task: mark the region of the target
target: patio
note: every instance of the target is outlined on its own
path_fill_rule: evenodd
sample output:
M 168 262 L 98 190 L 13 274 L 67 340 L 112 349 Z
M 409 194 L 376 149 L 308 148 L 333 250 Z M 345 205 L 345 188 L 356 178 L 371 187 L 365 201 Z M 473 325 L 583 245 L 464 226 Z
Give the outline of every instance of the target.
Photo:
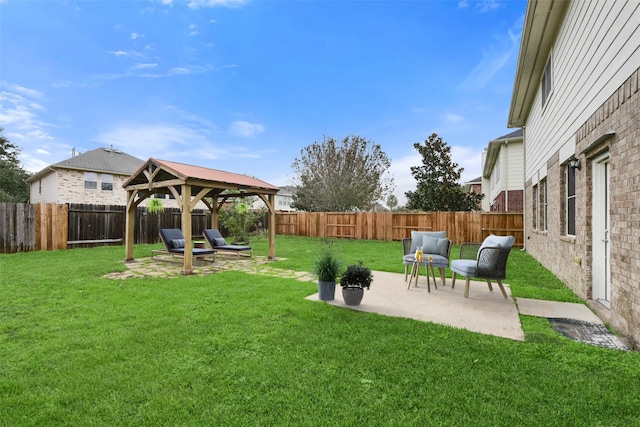
M 504 284 L 509 298 L 504 299 L 499 291 L 490 291 L 484 281 L 471 281 L 470 298 L 464 298 L 464 281 L 460 282 L 455 289 L 451 289 L 451 279 L 446 279 L 446 286 L 431 287 L 431 292 L 427 292 L 426 278 L 421 275 L 418 288 L 412 285 L 408 290 L 403 274 L 374 271 L 374 281 L 370 290 L 366 290 L 362 304 L 358 306 L 347 306 L 343 301 L 339 284 L 336 289 L 336 298 L 332 301 L 322 301 L 334 306 L 366 312 L 373 312 L 388 316 L 403 317 L 442 324 L 479 333 L 492 335 L 524 342 L 525 337 L 518 314 L 548 318 L 559 332 L 575 340 L 602 347 L 625 350 L 627 346 L 619 338 L 608 331 L 601 320 L 584 304 L 556 302 L 512 297 L 509 284 Z M 231 270 L 249 273 L 289 278 L 307 282 L 315 282 L 314 276 L 309 273 L 276 268 L 271 266 L 272 260 L 262 256 L 239 260 L 234 257 L 216 256 L 216 263 L 204 263 L 193 266 L 193 274 L 202 275 Z M 181 264 L 170 259 L 153 261 L 149 258 L 140 258 L 127 264 L 127 271 L 106 275 L 112 279 L 125 279 L 135 277 L 181 277 Z M 307 296 L 308 300 L 321 302 L 318 298 L 318 293 Z

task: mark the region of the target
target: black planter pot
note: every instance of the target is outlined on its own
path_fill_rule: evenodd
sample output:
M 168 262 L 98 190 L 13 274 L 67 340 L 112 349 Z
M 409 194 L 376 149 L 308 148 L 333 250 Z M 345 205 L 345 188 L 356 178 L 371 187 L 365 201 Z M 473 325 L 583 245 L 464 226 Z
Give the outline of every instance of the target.
M 364 294 L 364 289 L 359 287 L 343 287 L 342 291 L 345 304 L 353 306 L 360 305 Z
M 336 283 L 335 281 L 329 282 L 318 281 L 318 285 L 319 299 L 327 301 L 333 300 L 335 297 L 335 289 Z

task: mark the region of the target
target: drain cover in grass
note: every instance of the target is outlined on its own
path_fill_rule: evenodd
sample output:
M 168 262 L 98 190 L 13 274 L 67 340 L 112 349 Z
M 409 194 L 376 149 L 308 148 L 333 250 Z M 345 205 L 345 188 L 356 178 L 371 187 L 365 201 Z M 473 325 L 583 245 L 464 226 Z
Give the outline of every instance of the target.
M 565 336 L 576 341 L 585 343 L 596 346 L 619 350 L 628 350 L 628 347 L 616 336 L 607 329 L 604 325 L 590 322 L 573 319 L 557 318 L 548 318 L 554 329 Z

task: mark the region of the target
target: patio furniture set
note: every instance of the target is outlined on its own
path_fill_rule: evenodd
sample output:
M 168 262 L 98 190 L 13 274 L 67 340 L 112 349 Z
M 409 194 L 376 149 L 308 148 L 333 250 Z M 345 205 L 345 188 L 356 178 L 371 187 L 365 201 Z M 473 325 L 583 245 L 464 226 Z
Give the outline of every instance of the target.
M 417 287 L 421 267 L 425 267 L 428 291 L 431 292 L 429 272 L 430 269 L 435 288 L 437 289 L 435 269 L 439 270 L 442 287 L 445 286 L 445 269 L 450 267 L 452 271 L 452 287 L 453 289 L 458 275 L 466 277 L 464 296 L 468 298 L 471 278 L 485 279 L 491 292 L 494 291 L 490 280 L 495 280 L 505 298 L 508 297 L 501 280 L 506 279 L 506 266 L 509 253 L 515 241 L 514 236 L 498 236 L 491 234 L 481 243 L 463 243 L 460 247 L 459 258 L 451 261 L 450 256 L 452 244 L 444 231 L 432 232 L 411 231 L 411 237 L 402 240 L 404 254 L 403 261 L 405 268 L 405 282 L 409 276 L 408 289 L 413 282 Z M 205 229 L 202 234 L 209 246 L 198 245 L 191 248 L 194 261 L 200 260 L 214 262 L 217 253 L 230 254 L 235 255 L 238 259 L 242 256 L 251 257 L 253 252 L 251 246 L 228 244 L 218 229 Z M 160 254 L 183 258 L 185 251 L 185 239 L 180 229 L 161 229 L 159 233 L 166 250 L 151 250 L 151 259 Z
M 218 229 L 205 229 L 202 234 L 210 248 L 206 248 L 204 244 L 200 245 L 193 244 L 192 255 L 194 261 L 200 260 L 210 262 L 215 262 L 215 257 L 217 253 L 235 255 L 239 260 L 240 256 L 252 257 L 253 253 L 252 246 L 228 244 Z M 167 255 L 178 258 L 183 258 L 185 251 L 185 239 L 181 229 L 160 229 L 159 233 L 161 240 L 165 246 L 165 250 L 151 250 L 151 259 L 160 254 Z
M 493 291 L 491 280 L 496 281 L 504 297 L 507 298 L 507 294 L 501 281 L 506 278 L 506 266 L 509 253 L 515 241 L 514 236 L 498 236 L 491 234 L 481 243 L 463 243 L 460 247 L 459 258 L 450 262 L 450 254 L 452 243 L 446 236 L 445 231 L 435 232 L 429 232 L 411 231 L 412 237 L 403 239 L 403 262 L 405 266 L 405 282 L 409 278 L 408 288 L 413 283 L 417 286 L 420 273 L 420 267 L 424 266 L 428 289 L 430 293 L 430 285 L 429 268 L 437 290 L 435 271 L 436 267 L 440 271 L 441 284 L 445 286 L 445 269 L 450 267 L 452 271 L 452 287 L 454 289 L 457 275 L 466 277 L 464 297 L 468 298 L 471 278 L 485 279 L 490 290 Z M 412 270 L 409 276 L 409 266 Z

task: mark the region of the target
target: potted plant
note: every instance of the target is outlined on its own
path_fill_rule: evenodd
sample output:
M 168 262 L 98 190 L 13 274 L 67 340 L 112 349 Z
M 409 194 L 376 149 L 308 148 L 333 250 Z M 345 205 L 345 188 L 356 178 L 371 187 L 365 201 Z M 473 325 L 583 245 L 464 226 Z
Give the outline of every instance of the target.
M 359 305 L 363 297 L 364 289 L 369 289 L 373 279 L 372 271 L 367 267 L 363 265 L 362 261 L 359 261 L 358 264 L 350 264 L 342 275 L 340 282 L 344 300 L 347 305 Z
M 337 279 L 341 272 L 342 268 L 342 262 L 337 255 L 334 247 L 332 243 L 326 240 L 321 247 L 320 252 L 314 263 L 313 272 L 318 278 L 318 284 L 319 300 L 333 300 L 335 296 L 335 288 Z

